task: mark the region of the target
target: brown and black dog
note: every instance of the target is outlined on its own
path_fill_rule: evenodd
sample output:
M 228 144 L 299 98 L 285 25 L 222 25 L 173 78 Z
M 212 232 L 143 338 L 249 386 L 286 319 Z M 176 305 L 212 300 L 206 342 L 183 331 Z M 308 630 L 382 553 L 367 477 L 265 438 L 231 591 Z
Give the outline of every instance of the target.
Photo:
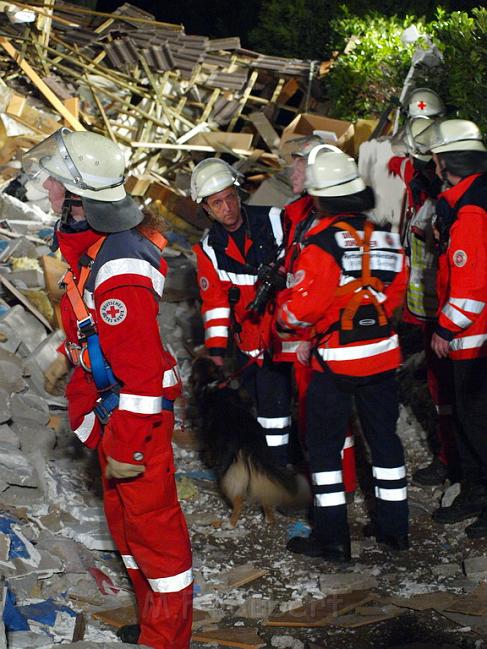
M 272 460 L 261 428 L 251 411 L 251 406 L 243 400 L 238 390 L 229 386 L 225 381 L 221 370 L 208 357 L 200 357 L 193 362 L 191 384 L 193 401 L 199 416 L 199 431 L 203 458 L 206 464 L 215 472 L 220 490 L 232 507 L 230 522 L 232 526 L 237 525 L 245 501 L 261 505 L 267 522 L 274 523 L 274 506 L 301 507 L 310 502 L 310 489 L 306 478 L 284 467 L 277 466 Z

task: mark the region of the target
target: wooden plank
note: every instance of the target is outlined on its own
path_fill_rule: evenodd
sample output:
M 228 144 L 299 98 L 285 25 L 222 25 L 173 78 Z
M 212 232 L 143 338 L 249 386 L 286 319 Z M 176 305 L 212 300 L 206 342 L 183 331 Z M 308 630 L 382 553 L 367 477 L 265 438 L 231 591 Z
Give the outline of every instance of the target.
M 84 131 L 85 129 L 83 125 L 68 111 L 64 105 L 50 89 L 26 60 L 21 58 L 19 53 L 6 37 L 0 37 L 0 44 L 9 55 L 19 66 L 37 88 L 51 104 L 61 115 L 75 131 Z
M 279 146 L 280 137 L 269 120 L 263 112 L 259 111 L 255 111 L 248 115 L 250 121 L 271 151 L 277 150 Z
M 234 114 L 227 129 L 229 132 L 233 131 L 238 120 L 257 80 L 258 76 L 258 71 L 254 70 L 251 75 L 246 88 L 239 103 L 239 108 Z
M 267 646 L 260 636 L 253 630 L 241 627 L 229 629 L 219 629 L 211 631 L 194 633 L 192 637 L 192 641 L 206 643 L 214 643 L 226 646 L 235 647 L 239 647 L 242 649 L 257 649 Z
M 268 573 L 268 569 L 259 569 L 254 567 L 252 563 L 248 563 L 242 565 L 236 566 L 219 577 L 221 583 L 215 585 L 216 590 L 230 590 L 234 588 L 237 588 L 260 578 Z
M 70 97 L 63 100 L 63 103 L 68 111 L 77 119 L 79 119 L 79 112 L 80 102 L 79 97 Z M 68 127 L 71 125 L 64 119 L 64 125 Z
M 264 623 L 265 626 L 280 627 L 310 628 L 315 627 L 324 627 L 331 623 L 340 615 L 350 611 L 374 599 L 374 597 L 369 591 L 352 591 L 354 592 L 337 595 L 331 595 L 323 599 L 314 600 L 305 605 L 277 615 L 269 617 Z
M 390 602 L 395 605 L 404 608 L 409 608 L 418 611 L 423 611 L 429 609 L 434 609 L 438 611 L 449 609 L 459 598 L 459 596 L 445 591 L 433 591 L 435 592 L 417 594 L 410 598 L 398 597 L 394 597 L 390 598 Z
M 62 288 L 59 287 L 59 282 L 68 269 L 68 265 L 63 261 L 53 256 L 48 255 L 41 257 L 39 261 L 44 272 L 44 275 L 46 290 L 50 299 L 54 303 L 59 303 L 65 292 Z

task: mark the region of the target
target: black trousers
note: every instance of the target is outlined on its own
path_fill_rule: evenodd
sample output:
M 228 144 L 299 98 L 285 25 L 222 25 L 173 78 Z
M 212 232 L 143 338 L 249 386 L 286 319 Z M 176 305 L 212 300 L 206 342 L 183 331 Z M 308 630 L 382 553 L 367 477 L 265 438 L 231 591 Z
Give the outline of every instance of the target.
M 385 535 L 402 536 L 408 533 L 408 514 L 406 473 L 402 443 L 396 433 L 399 400 L 396 379 L 393 373 L 383 375 L 375 382 L 371 382 L 371 377 L 355 378 L 345 386 L 337 382 L 337 377 L 327 370 L 313 373 L 307 396 L 307 446 L 309 451 L 314 501 L 314 519 L 315 531 L 326 543 L 339 544 L 347 541 L 349 537 L 345 497 L 341 467 L 341 455 L 354 399 L 365 438 L 371 450 L 373 468 L 378 532 Z
M 289 440 L 291 428 L 292 371 L 292 363 L 274 363 L 271 359 L 266 357 L 262 366 L 253 363 L 245 368 L 241 377 L 243 386 L 252 398 L 255 404 L 258 421 L 262 428 L 262 432 L 274 462 L 279 465 L 286 466 L 289 461 Z M 244 367 L 248 362 L 249 358 L 239 351 L 237 355 L 237 361 L 240 367 Z
M 453 361 L 453 368 L 455 388 L 455 410 L 457 422 L 457 442 L 463 479 L 467 482 L 474 484 L 483 483 L 487 488 L 487 357 L 473 359 Z

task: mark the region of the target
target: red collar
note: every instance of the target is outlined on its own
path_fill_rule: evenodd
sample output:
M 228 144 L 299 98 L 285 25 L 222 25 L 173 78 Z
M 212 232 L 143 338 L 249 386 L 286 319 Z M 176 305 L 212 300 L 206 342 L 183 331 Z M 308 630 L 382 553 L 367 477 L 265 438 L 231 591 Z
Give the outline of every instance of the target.
M 72 233 L 66 233 L 59 230 L 56 234 L 61 252 L 69 267 L 76 273 L 78 270 L 80 258 L 96 241 L 105 235 L 90 229 L 82 232 Z
M 444 198 L 452 208 L 469 188 L 472 184 L 478 177 L 483 174 L 478 174 L 474 174 L 462 179 L 459 183 L 452 187 L 446 190 L 439 194 L 438 198 Z
M 298 223 L 305 218 L 306 218 L 310 210 L 313 206 L 313 199 L 310 195 L 306 195 L 286 205 L 284 209 L 286 217 L 293 223 Z

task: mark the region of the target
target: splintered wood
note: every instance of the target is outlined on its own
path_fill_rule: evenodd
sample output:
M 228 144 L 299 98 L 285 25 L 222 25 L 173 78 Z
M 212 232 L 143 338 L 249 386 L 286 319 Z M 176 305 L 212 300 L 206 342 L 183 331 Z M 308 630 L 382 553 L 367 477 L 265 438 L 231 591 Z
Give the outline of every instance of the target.
M 39 140 L 64 125 L 74 130 L 92 130 L 105 135 L 125 148 L 128 172 L 136 178 L 147 177 L 142 197 L 152 184 L 165 187 L 180 195 L 179 182 L 184 175 L 188 178 L 196 162 L 209 154 L 230 156 L 237 165 L 248 160 L 256 171 L 272 174 L 280 165 L 277 150 L 279 138 L 275 125 L 288 123 L 304 104 L 310 77 L 310 61 L 269 56 L 243 49 L 238 38 L 211 39 L 204 36 L 187 35 L 183 26 L 156 21 L 152 14 L 126 3 L 111 14 L 104 14 L 72 4 L 46 0 L 43 6 L 17 4 L 36 14 L 36 22 L 11 24 L 5 12 L 0 12 L 0 68 L 5 85 L 0 88 L 0 111 L 29 129 Z M 40 107 L 39 96 L 45 103 Z

